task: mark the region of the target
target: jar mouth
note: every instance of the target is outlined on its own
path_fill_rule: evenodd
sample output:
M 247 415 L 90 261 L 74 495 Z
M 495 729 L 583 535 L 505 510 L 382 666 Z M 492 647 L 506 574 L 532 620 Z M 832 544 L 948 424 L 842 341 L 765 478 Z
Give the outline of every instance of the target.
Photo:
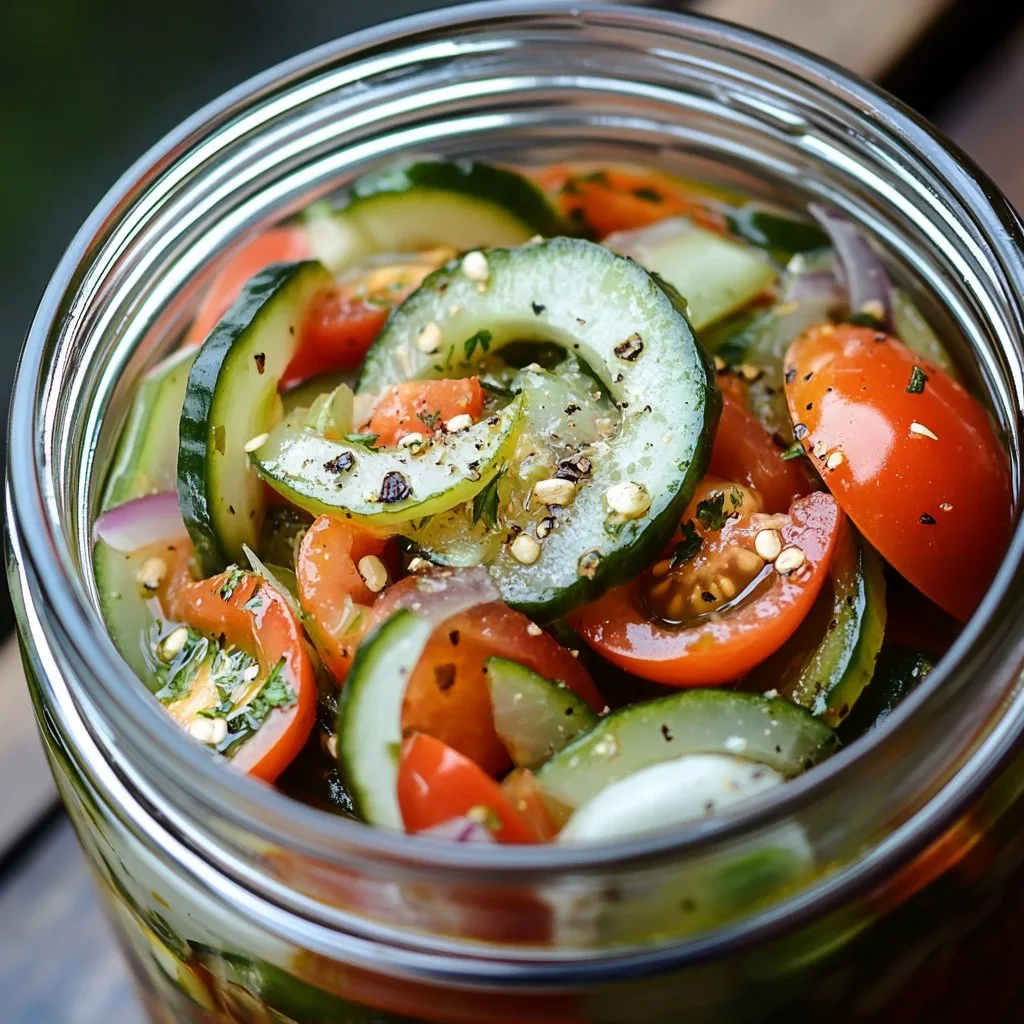
M 696 16 L 609 5 L 582 10 L 567 3 L 500 0 L 422 14 L 359 33 L 309 52 L 256 77 L 200 111 L 140 159 L 115 185 L 72 241 L 46 290 L 23 350 L 12 403 L 9 457 L 9 520 L 30 590 L 43 596 L 48 641 L 63 652 L 81 697 L 105 719 L 91 725 L 111 751 L 143 751 L 167 767 L 167 776 L 226 822 L 270 843 L 282 843 L 325 861 L 383 860 L 406 869 L 454 874 L 470 869 L 522 876 L 594 871 L 705 850 L 792 818 L 815 802 L 857 799 L 852 772 L 870 760 L 892 765 L 913 748 L 912 734 L 922 715 L 937 718 L 964 700 L 971 681 L 984 671 L 991 676 L 984 717 L 979 710 L 973 734 L 935 775 L 932 793 L 848 875 L 864 878 L 914 851 L 966 805 L 1009 753 L 1024 724 L 1021 697 L 995 715 L 996 689 L 1006 697 L 1021 654 L 1012 638 L 1012 620 L 1020 614 L 1024 535 L 1019 525 L 996 580 L 977 612 L 930 677 L 893 713 L 884 729 L 871 734 L 757 804 L 680 830 L 606 844 L 538 847 L 462 846 L 389 833 L 306 806 L 219 764 L 176 729 L 153 703 L 139 699 L 138 681 L 117 654 L 92 601 L 76 553 L 88 548 L 87 510 L 68 522 L 60 470 L 73 465 L 88 480 L 95 451 L 68 452 L 75 439 L 59 420 L 80 412 L 85 366 L 101 354 L 97 334 L 120 328 L 105 322 L 97 280 L 110 269 L 98 261 L 117 258 L 114 241 L 126 244 L 145 193 L 183 179 L 202 139 L 213 132 L 242 134 L 249 109 L 267 114 L 277 99 L 306 88 L 313 97 L 333 71 L 404 48 L 393 69 L 445 47 L 459 48 L 453 40 L 475 30 L 481 51 L 498 47 L 517 19 L 549 19 L 552 25 L 596 34 L 619 25 L 665 37 L 659 61 L 679 60 L 670 45 L 684 41 L 727 51 L 828 95 L 878 125 L 960 197 L 961 208 L 947 215 L 969 217 L 964 258 L 985 261 L 1003 310 L 990 295 L 977 297 L 994 321 L 1003 349 L 978 353 L 994 388 L 1010 444 L 1016 488 L 1022 471 L 1016 426 L 1022 377 L 1021 330 L 1024 271 L 1021 222 L 988 178 L 918 117 L 876 88 L 828 62 L 748 30 Z M 140 281 L 147 269 L 141 258 L 130 270 Z M 777 115 L 779 132 L 787 131 L 782 108 Z M 103 412 L 93 406 L 84 412 L 98 421 Z M 959 771 L 955 793 L 946 783 Z

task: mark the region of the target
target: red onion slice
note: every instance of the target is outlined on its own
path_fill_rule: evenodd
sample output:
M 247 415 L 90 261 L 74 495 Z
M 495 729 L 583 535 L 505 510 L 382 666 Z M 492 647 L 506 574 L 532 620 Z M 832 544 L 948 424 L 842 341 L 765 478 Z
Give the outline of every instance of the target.
M 179 508 L 178 495 L 174 492 L 161 492 L 129 501 L 105 512 L 96 520 L 93 529 L 93 538 L 102 540 L 115 550 L 129 553 L 157 543 L 185 537 L 186 531 Z
M 483 824 L 464 816 L 459 816 L 447 820 L 415 834 L 434 839 L 446 840 L 461 843 L 496 843 L 495 835 Z

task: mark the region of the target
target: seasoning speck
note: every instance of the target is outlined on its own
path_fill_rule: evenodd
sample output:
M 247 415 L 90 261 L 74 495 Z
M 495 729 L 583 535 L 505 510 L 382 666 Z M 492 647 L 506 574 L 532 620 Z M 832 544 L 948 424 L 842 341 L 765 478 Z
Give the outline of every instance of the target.
M 919 523 L 928 526 L 937 524 L 935 518 L 931 515 L 927 513 L 923 513 L 919 518 Z
M 408 482 L 402 474 L 396 471 L 389 471 L 383 479 L 378 500 L 382 503 L 390 504 L 406 500 L 412 495 L 412 489 Z
M 634 332 L 624 341 L 614 348 L 614 352 L 617 357 L 626 361 L 635 361 L 643 351 L 643 342 L 639 333 Z

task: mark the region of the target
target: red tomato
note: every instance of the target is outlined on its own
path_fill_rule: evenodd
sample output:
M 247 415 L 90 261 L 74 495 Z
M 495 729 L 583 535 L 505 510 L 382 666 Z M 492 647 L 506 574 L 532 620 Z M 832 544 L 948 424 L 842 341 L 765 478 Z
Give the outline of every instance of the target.
M 1008 458 L 996 437 L 985 407 L 942 371 L 894 339 L 868 328 L 824 325 L 801 335 L 786 352 L 787 399 L 797 434 L 807 451 L 816 456 L 826 484 L 868 541 L 901 574 L 947 612 L 964 621 L 972 614 L 988 587 L 1005 552 L 1013 526 Z
M 356 648 L 365 633 L 365 607 L 373 603 L 377 595 L 368 589 L 358 569 L 358 562 L 365 556 L 382 556 L 385 552 L 387 539 L 357 528 L 345 520 L 323 514 L 315 520 L 303 537 L 296 556 L 295 569 L 301 607 L 308 617 L 307 629 L 328 669 L 340 684 L 346 677 Z
M 551 815 L 533 773 L 527 769 L 516 769 L 501 782 L 501 789 L 503 794 L 513 808 L 540 842 L 550 842 L 554 840 L 560 828 Z
M 656 577 L 649 573 L 608 593 L 602 599 L 576 613 L 574 620 L 584 639 L 605 658 L 639 676 L 673 686 L 717 685 L 739 678 L 779 648 L 792 635 L 811 608 L 823 584 L 844 520 L 832 496 L 818 492 L 797 499 L 787 515 L 754 513 L 729 519 L 720 531 L 706 531 L 699 553 L 680 569 Z M 800 566 L 785 576 L 766 564 L 754 550 L 756 534 L 770 528 L 778 532 L 783 549 L 798 548 L 804 557 Z M 693 615 L 694 606 L 708 600 L 714 614 Z M 654 602 L 679 625 L 651 612 Z M 683 610 L 675 615 L 676 601 Z M 728 604 L 738 594 L 738 603 Z
M 382 392 L 375 405 L 366 431 L 377 436 L 377 447 L 393 447 L 408 433 L 421 433 L 427 438 L 453 417 L 462 414 L 469 414 L 474 421 L 480 420 L 483 409 L 483 390 L 477 377 L 441 380 L 414 380 L 391 385 Z
M 285 226 L 272 229 L 252 239 L 230 254 L 228 260 L 214 279 L 185 338 L 185 345 L 201 343 L 234 301 L 250 278 L 273 263 L 307 259 L 311 252 L 308 236 L 304 228 L 295 226 Z
M 671 217 L 683 215 L 691 217 L 698 225 L 723 233 L 727 227 L 723 217 L 700 203 L 686 186 L 666 175 L 615 169 L 606 169 L 594 172 L 578 172 L 564 166 L 555 166 L 545 170 L 538 180 L 541 187 L 556 194 L 556 200 L 562 211 L 568 218 L 585 221 L 600 238 L 615 231 L 641 228 Z
M 439 740 L 424 734 L 415 734 L 405 741 L 398 773 L 397 791 L 399 805 L 406 830 L 411 833 L 419 832 L 456 817 L 485 815 L 498 841 L 504 843 L 532 843 L 537 841 L 534 834 L 504 796 L 501 787 L 475 763 Z
M 273 782 L 298 754 L 309 737 L 316 715 L 316 686 L 313 667 L 307 651 L 301 627 L 281 594 L 258 576 L 249 572 L 231 588 L 225 588 L 230 572 L 183 586 L 169 598 L 170 610 L 174 618 L 201 632 L 224 637 L 227 641 L 256 657 L 264 676 L 284 658 L 284 676 L 297 697 L 294 705 L 273 709 L 259 730 L 240 747 L 230 761 L 234 766 L 266 782 Z
M 708 471 L 721 478 L 742 483 L 758 491 L 768 512 L 785 512 L 796 497 L 810 492 L 812 488 L 806 472 L 800 463 L 804 460 L 785 460 L 769 434 L 736 398 L 733 390 L 722 390 L 723 406 Z
M 548 678 L 562 682 L 599 712 L 605 704 L 584 666 L 565 648 L 520 613 L 499 602 L 476 607 L 445 622 L 430 639 L 407 687 L 402 717 L 403 733 L 420 732 L 436 737 L 477 763 L 490 774 L 498 775 L 509 767 L 509 754 L 494 730 L 492 709 L 484 664 L 491 655 L 516 660 Z M 392 586 L 374 606 L 367 629 L 385 620 L 396 611 L 430 599 L 417 587 L 418 577 L 412 576 Z

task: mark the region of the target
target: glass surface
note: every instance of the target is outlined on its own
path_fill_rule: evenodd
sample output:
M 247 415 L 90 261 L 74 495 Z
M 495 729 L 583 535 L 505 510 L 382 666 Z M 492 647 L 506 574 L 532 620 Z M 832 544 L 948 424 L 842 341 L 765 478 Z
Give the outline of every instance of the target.
M 675 834 L 573 850 L 454 847 L 371 830 L 305 807 L 218 765 L 170 725 L 113 652 L 94 605 L 88 524 L 136 380 L 189 317 L 213 259 L 235 243 L 396 156 L 418 151 L 531 163 L 594 158 L 641 162 L 797 206 L 822 197 L 855 217 L 889 255 L 893 275 L 919 295 L 929 319 L 965 342 L 957 354 L 973 386 L 989 393 L 1020 479 L 1021 267 L 1020 222 L 994 188 L 915 119 L 873 89 L 780 44 L 696 18 L 625 9 L 487 3 L 351 37 L 274 70 L 202 113 L 128 172 L 70 247 L 37 316 L 17 383 L 10 460 L 11 577 L 44 731 L 63 794 L 155 1008 L 167 1002 L 174 1020 L 337 1019 L 337 998 L 432 1020 L 671 1021 L 685 1004 L 689 1019 L 763 1019 L 801 994 L 813 1007 L 851 1006 L 881 973 L 899 980 L 926 962 L 941 928 L 971 923 L 957 906 L 981 905 L 979 882 L 961 866 L 991 851 L 985 833 L 1016 804 L 1022 772 L 1005 764 L 1021 729 L 1021 536 L 1015 542 L 992 592 L 947 658 L 879 735 L 859 743 L 755 808 Z M 811 852 L 805 871 L 780 871 L 771 851 L 796 845 Z M 997 887 L 1016 859 L 997 844 L 999 867 L 985 866 L 984 885 Z M 693 891 L 712 894 L 722 909 L 712 920 L 694 911 Z M 275 1006 L 278 1017 L 244 1000 L 254 995 Z

